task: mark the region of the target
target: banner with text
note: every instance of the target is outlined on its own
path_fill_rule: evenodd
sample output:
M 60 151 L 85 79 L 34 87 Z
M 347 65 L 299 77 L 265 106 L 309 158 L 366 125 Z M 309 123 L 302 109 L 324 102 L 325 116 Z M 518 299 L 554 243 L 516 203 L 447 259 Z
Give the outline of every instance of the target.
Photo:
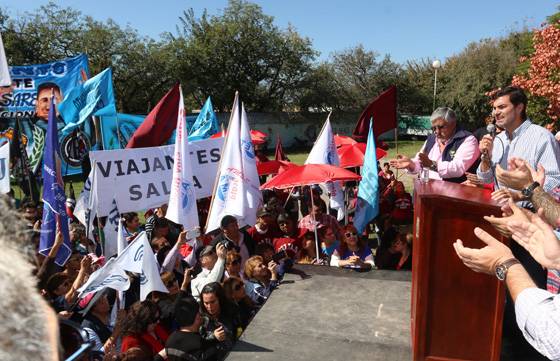
M 11 140 L 15 127 L 15 119 L 19 118 L 22 129 L 22 141 L 26 148 L 32 169 L 40 174 L 46 136 L 48 109 L 51 93 L 54 97 L 58 105 L 72 89 L 82 83 L 89 77 L 88 60 L 86 55 L 82 54 L 77 56 L 48 63 L 22 66 L 10 66 L 12 85 L 8 87 L 0 88 L 0 143 L 3 138 Z M 61 168 L 63 176 L 81 173 L 81 162 L 84 156 L 91 148 L 93 133 L 93 123 L 87 122 L 79 128 L 72 131 L 61 131 L 67 124 L 62 118 L 58 117 L 57 124 L 59 148 L 62 159 L 62 164 Z
M 166 146 L 90 152 L 91 161 L 96 170 L 95 181 L 92 185 L 93 190 L 98 196 L 98 216 L 105 216 L 110 213 L 114 198 L 121 212 L 139 211 L 159 206 L 168 202 L 171 189 L 174 145 Z M 214 138 L 189 143 L 193 176 L 193 183 L 197 199 L 211 196 L 212 192 L 224 138 Z

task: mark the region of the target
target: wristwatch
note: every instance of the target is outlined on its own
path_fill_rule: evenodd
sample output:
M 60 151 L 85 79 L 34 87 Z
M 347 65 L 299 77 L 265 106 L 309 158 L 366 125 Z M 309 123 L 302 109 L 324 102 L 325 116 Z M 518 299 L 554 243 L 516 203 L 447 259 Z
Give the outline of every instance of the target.
M 524 198 L 529 199 L 530 199 L 533 194 L 533 192 L 536 188 L 540 186 L 540 183 L 535 181 L 530 185 L 529 186 L 522 189 L 521 192 Z
M 496 276 L 500 281 L 504 281 L 506 278 L 508 270 L 511 266 L 521 263 L 515 258 L 511 258 L 496 266 L 495 271 Z

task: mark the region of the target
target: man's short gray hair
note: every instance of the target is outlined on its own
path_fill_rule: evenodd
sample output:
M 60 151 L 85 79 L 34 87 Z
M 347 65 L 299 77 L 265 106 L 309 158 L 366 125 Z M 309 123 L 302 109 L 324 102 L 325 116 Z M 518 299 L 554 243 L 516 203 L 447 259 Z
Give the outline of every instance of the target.
M 455 123 L 457 118 L 455 113 L 451 108 L 447 107 L 438 107 L 432 114 L 430 118 L 430 122 L 432 122 L 438 119 L 443 119 L 445 122 L 450 123 Z
M 0 249 L 0 288 L 2 292 L 0 299 L 0 348 L 0 360 L 52 360 L 55 351 L 49 341 L 49 332 L 57 332 L 49 329 L 49 322 L 47 322 L 47 305 L 39 293 L 36 285 L 37 281 L 32 275 L 32 266 L 27 255 L 21 251 L 29 249 L 31 235 L 21 217 L 13 208 L 10 199 L 4 196 L 0 196 Z

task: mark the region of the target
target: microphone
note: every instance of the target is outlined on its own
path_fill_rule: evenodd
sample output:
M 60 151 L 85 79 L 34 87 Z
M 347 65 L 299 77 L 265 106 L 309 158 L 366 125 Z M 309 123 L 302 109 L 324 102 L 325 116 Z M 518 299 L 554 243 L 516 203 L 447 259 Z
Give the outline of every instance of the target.
M 488 133 L 489 133 L 492 138 L 495 138 L 496 134 L 496 126 L 493 124 L 491 123 L 487 125 L 486 129 Z

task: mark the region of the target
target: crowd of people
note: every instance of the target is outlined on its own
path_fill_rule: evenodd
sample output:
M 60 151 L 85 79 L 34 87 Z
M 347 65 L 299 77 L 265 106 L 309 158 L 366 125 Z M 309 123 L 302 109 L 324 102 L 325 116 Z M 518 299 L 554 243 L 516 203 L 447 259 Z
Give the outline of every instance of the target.
M 493 190 L 492 197 L 503 204 L 504 217 L 486 217 L 502 235 L 515 239 L 510 249 L 477 227 L 474 233 L 488 245 L 480 250 L 466 248 L 459 239 L 453 246 L 461 260 L 475 271 L 495 274 L 507 284 L 511 297 L 508 301 L 520 332 L 532 347 L 516 350 L 521 354 L 537 351 L 553 360 L 560 357 L 556 336 L 560 331 L 558 309 L 560 243 L 554 229 L 560 225 L 560 206 L 556 201 L 560 193 L 560 147 L 551 132 L 531 122 L 525 114 L 527 99 L 521 89 L 509 87 L 497 92 L 494 104 L 493 121 L 500 134 L 479 134 L 479 139 L 459 126 L 454 112 L 448 108 L 437 108 L 431 119 L 433 131 L 418 154 L 412 158 L 401 155 L 379 167 L 379 215 L 360 234 L 352 224 L 352 207 L 356 205 L 357 184 L 344 184 L 349 197 L 349 218 L 340 222 L 327 204 L 319 186 L 298 188 L 289 192 L 281 190 L 263 190 L 263 206 L 258 210 L 255 224 L 240 228 L 235 216 L 223 216 L 218 230 L 189 239 L 188 232 L 165 218 L 166 204 L 142 214 L 132 212 L 121 215 L 125 237 L 131 243 L 143 231 L 148 237 L 160 271 L 160 277 L 168 292 L 153 292 L 143 301 L 140 296 L 141 275 L 128 272 L 131 287 L 123 294 L 108 288 L 79 298 L 78 290 L 92 273 L 104 265 L 114 255 L 102 255 L 104 218 L 96 220 L 92 236 L 74 217 L 69 227 L 73 253 L 62 268 L 54 260 L 64 240 L 60 232 L 47 257 L 38 253 L 42 205 L 22 200 L 18 213 L 7 211 L 0 223 L 0 240 L 8 251 L 0 264 L 2 274 L 10 256 L 16 268 L 23 248 L 27 257 L 19 268 L 22 274 L 16 276 L 8 272 L 0 277 L 12 277 L 8 283 L 18 280 L 29 293 L 36 286 L 42 297 L 26 305 L 34 311 L 20 309 L 30 319 L 47 307 L 58 316 L 64 358 L 83 349 L 82 359 L 119 360 L 223 360 L 255 315 L 288 273 L 297 271 L 297 263 L 364 271 L 375 269 L 412 270 L 412 235 L 413 201 L 397 174 L 427 172 L 430 178 Z M 57 329 L 50 310 L 35 337 L 45 340 L 48 329 Z M 209 201 L 200 199 L 198 206 L 201 225 L 205 223 Z M 12 201 L 2 199 L 7 209 Z M 33 270 L 33 279 L 26 277 Z
M 255 225 L 240 228 L 236 217 L 228 215 L 222 217 L 219 230 L 187 240 L 188 232 L 166 218 L 167 204 L 142 214 L 134 212 L 121 214 L 123 235 L 128 242 L 133 242 L 142 231 L 148 237 L 160 271 L 160 277 L 168 292 L 153 292 L 143 301 L 140 296 L 141 275 L 129 273 L 131 287 L 123 294 L 109 288 L 83 296 L 78 291 L 92 273 L 104 265 L 113 255 L 103 254 L 102 232 L 106 219 L 102 218 L 94 222 L 93 237 L 88 236 L 88 230 L 73 217 L 69 227 L 73 253 L 62 268 L 55 263 L 56 256 L 64 241 L 62 234 L 58 233 L 53 246 L 46 257 L 38 253 L 42 206 L 24 199 L 19 205 L 19 214 L 32 235 L 34 276 L 44 299 L 61 320 L 61 331 L 69 328 L 81 334 L 82 344 L 65 332 L 61 332 L 64 356 L 68 357 L 82 345 L 90 344 L 87 355 L 102 360 L 223 360 L 248 324 L 289 272 L 298 273 L 297 263 L 364 271 L 377 268 L 411 270 L 411 236 L 407 225 L 412 221 L 412 202 L 402 183 L 389 176 L 391 172 L 387 163 L 379 178 L 389 177 L 381 182 L 385 208 L 376 222 L 360 235 L 352 224 L 352 215 L 345 222 L 336 220 L 336 213 L 327 207 L 328 196 L 317 185 L 312 193 L 308 186 L 289 192 L 281 190 L 263 191 L 263 206 L 257 212 Z M 201 225 L 205 223 L 209 203 L 202 199 L 198 204 Z M 355 196 L 357 184 L 347 184 L 347 190 Z

